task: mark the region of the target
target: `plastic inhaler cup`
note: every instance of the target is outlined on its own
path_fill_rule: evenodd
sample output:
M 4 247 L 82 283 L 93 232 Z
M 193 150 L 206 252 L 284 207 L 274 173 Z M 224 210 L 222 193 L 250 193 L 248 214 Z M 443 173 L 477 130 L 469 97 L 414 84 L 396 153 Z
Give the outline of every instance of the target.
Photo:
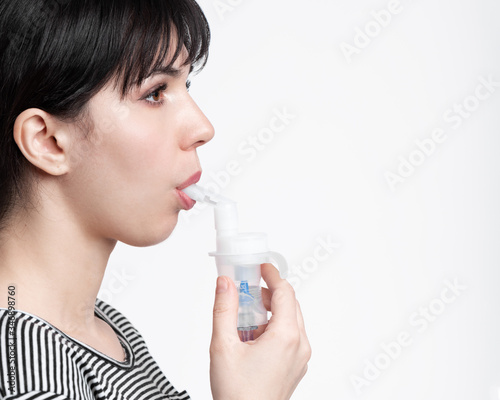
M 268 323 L 267 312 L 263 304 L 260 285 L 261 279 L 261 264 L 270 262 L 280 269 L 281 278 L 285 278 L 288 269 L 286 261 L 282 255 L 268 250 L 267 245 L 267 235 L 262 233 L 238 233 L 227 236 L 217 236 L 217 251 L 209 254 L 215 257 L 218 274 L 230 277 L 236 285 L 239 295 L 238 322 L 237 326 L 239 330 L 246 331 L 255 329 L 259 326 Z
M 228 276 L 236 283 L 239 294 L 238 329 L 247 333 L 267 323 L 267 312 L 262 301 L 260 282 L 261 278 L 261 264 L 271 262 L 280 270 L 281 278 L 286 278 L 288 271 L 288 266 L 284 257 L 278 253 L 269 251 L 267 243 L 267 235 L 263 233 L 238 233 L 238 217 L 237 206 L 235 202 L 212 192 L 196 184 L 181 190 L 194 200 L 214 205 L 214 216 L 217 235 L 217 251 L 208 254 L 215 257 L 218 272 L 218 276 Z M 245 335 L 245 341 L 252 335 Z

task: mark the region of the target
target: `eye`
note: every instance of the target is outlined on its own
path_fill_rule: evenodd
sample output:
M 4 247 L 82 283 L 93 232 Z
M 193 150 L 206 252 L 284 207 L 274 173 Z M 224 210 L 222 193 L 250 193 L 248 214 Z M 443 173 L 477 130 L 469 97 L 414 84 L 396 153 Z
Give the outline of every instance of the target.
M 143 99 L 146 101 L 154 105 L 159 105 L 163 104 L 163 94 L 166 90 L 168 85 L 164 84 L 163 84 L 147 95 L 148 96 Z

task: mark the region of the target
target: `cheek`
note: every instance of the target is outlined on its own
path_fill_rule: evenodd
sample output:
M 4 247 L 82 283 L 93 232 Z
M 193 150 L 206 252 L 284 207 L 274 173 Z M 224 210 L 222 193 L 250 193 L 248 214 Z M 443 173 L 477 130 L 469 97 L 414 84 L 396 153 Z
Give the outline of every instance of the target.
M 169 186 L 170 180 L 169 172 L 173 169 L 171 163 L 175 163 L 176 149 L 172 136 L 157 124 L 142 122 L 129 121 L 119 127 L 116 131 L 109 135 L 103 144 L 101 156 L 108 172 L 119 180 L 126 182 L 132 189 L 140 187 L 154 189 L 162 180 L 165 187 Z
M 164 128 L 149 121 L 134 121 L 129 119 L 120 124 L 116 124 L 114 130 L 96 132 L 96 139 L 84 160 L 79 178 L 75 180 L 78 193 L 73 193 L 80 200 L 80 209 L 87 221 L 93 221 L 94 227 L 107 236 L 135 246 L 145 246 L 155 244 L 165 240 L 175 227 L 179 211 L 174 189 L 178 181 L 175 172 L 180 150 L 176 146 L 174 136 Z
M 110 168 L 113 164 L 119 169 L 130 174 L 131 178 L 136 172 L 146 168 L 153 168 L 161 165 L 161 161 L 174 149 L 174 144 L 163 114 L 158 110 L 148 109 L 133 103 L 121 103 L 106 91 L 93 103 L 92 112 L 92 118 L 95 127 L 96 147 L 96 158 L 108 159 Z

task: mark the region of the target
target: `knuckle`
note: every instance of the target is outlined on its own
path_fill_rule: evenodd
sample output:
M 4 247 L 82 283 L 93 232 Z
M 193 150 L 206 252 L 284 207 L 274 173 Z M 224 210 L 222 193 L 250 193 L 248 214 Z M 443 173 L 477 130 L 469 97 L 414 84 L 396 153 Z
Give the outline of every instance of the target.
M 287 290 L 290 294 L 291 295 L 295 298 L 295 291 L 291 284 L 288 281 L 284 280 L 283 279 L 280 285 L 283 289 Z
M 303 378 L 306 374 L 308 370 L 308 365 L 305 365 L 302 371 L 302 375 L 301 378 Z
M 216 319 L 221 317 L 225 315 L 229 311 L 229 307 L 227 304 L 223 303 L 217 303 L 214 305 L 213 312 L 213 318 Z
M 310 342 L 306 342 L 305 346 L 304 347 L 304 357 L 307 363 L 308 362 L 309 362 L 312 356 L 312 349 L 309 343 Z
M 219 341 L 212 341 L 209 349 L 209 353 L 211 358 L 214 358 L 212 357 L 220 355 L 224 353 L 227 346 L 225 346 L 223 342 Z
M 300 335 L 298 332 L 292 331 L 291 332 L 287 332 L 281 335 L 281 340 L 284 346 L 288 348 L 292 349 L 295 351 L 299 348 L 300 342 Z
M 272 299 L 276 304 L 283 304 L 286 300 L 286 292 L 280 288 L 281 289 L 276 289 L 273 294 Z
M 272 297 L 279 305 L 288 301 L 292 298 L 295 298 L 295 293 L 291 285 L 287 284 L 283 284 L 274 290 Z
M 211 358 L 216 357 L 220 359 L 230 358 L 235 356 L 235 352 L 238 352 L 236 347 L 238 343 L 230 338 L 222 336 L 217 337 L 213 337 L 210 344 L 209 350 L 209 354 Z

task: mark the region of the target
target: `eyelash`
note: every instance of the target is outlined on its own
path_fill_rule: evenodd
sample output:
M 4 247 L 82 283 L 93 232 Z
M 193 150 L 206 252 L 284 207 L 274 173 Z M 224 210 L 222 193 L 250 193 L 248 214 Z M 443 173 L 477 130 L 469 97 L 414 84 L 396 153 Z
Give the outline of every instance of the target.
M 153 106 L 160 106 L 164 104 L 164 99 L 162 95 L 161 100 L 155 101 L 147 100 L 152 96 L 156 97 L 160 96 L 163 92 L 165 92 L 167 88 L 167 84 L 162 84 L 162 85 L 158 87 L 148 94 L 144 99 L 146 102 Z M 186 84 L 186 88 L 188 93 L 191 86 L 191 81 L 187 79 Z

